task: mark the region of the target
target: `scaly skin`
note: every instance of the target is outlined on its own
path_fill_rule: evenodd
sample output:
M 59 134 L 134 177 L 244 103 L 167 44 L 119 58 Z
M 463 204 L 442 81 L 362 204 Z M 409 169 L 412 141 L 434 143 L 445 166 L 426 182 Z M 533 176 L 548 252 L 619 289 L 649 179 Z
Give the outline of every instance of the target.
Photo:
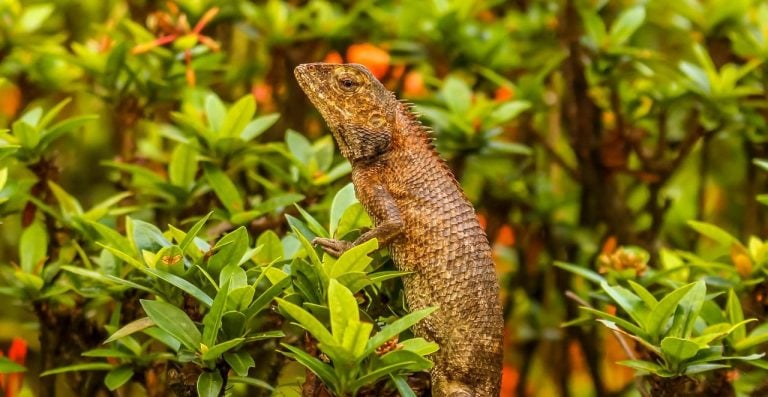
M 357 196 L 376 226 L 353 242 L 319 238 L 313 242 L 335 256 L 373 237 L 389 247 L 394 262 L 400 270 L 412 273 L 404 277 L 405 295 L 410 311 L 438 305 L 439 310 L 412 328 L 415 334 L 437 342 L 440 346 L 431 375 L 433 396 L 480 397 L 499 395 L 502 359 L 502 313 L 499 301 L 499 289 L 487 237 L 479 224 L 474 211 L 452 173 L 433 147 L 427 131 L 404 104 L 400 102 L 361 64 L 302 64 L 294 70 L 299 84 L 328 124 L 342 153 L 352 164 L 352 179 Z

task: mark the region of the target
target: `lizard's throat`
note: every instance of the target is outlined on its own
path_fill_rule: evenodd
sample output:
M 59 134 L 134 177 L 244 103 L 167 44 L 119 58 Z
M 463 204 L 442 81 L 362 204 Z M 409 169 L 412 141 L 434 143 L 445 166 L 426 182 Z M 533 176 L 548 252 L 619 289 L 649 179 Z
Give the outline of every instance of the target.
M 337 128 L 332 128 L 332 134 L 343 157 L 351 161 L 352 161 L 354 156 L 352 152 L 351 148 L 345 137 L 345 133 Z

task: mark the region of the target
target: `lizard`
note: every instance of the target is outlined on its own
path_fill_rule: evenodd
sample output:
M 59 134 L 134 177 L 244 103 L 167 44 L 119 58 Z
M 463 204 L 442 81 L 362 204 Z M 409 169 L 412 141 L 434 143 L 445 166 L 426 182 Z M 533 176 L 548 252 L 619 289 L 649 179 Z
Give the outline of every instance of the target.
M 503 355 L 502 347 L 503 319 L 499 296 L 499 286 L 488 240 L 471 205 L 449 167 L 436 150 L 428 129 L 422 125 L 408 103 L 399 100 L 361 64 L 308 63 L 297 66 L 294 72 L 299 85 L 327 123 L 341 153 L 352 165 L 351 177 L 357 197 L 373 221 L 374 227 L 352 242 L 327 238 L 314 238 L 313 243 L 335 257 L 354 246 L 373 238 L 389 248 L 390 256 L 398 269 L 408 273 L 403 278 L 406 302 L 411 311 L 433 306 L 440 309 L 412 327 L 414 334 L 436 342 L 440 347 L 433 357 L 434 365 L 431 371 L 432 395 L 439 397 L 482 397 L 499 395 Z

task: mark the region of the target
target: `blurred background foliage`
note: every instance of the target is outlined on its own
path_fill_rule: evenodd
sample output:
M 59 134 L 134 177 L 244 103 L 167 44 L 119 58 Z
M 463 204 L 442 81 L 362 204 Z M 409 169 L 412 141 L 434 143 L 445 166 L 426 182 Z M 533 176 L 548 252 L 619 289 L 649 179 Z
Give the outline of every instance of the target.
M 370 395 L 390 387 L 419 394 L 418 377 L 407 375 L 429 367 L 423 356 L 435 350 L 422 340 L 407 339 L 402 357 L 388 358 L 376 336 L 352 349 L 354 360 L 322 342 L 337 335 L 333 306 L 358 304 L 362 312 L 345 320 L 368 338 L 370 321 L 395 336 L 411 319 L 404 316 L 397 275 L 385 256 L 368 247 L 344 273 L 304 243 L 313 236 L 353 234 L 369 224 L 347 185 L 350 168 L 337 152 L 326 127 L 293 81 L 293 67 L 311 61 L 364 63 L 386 86 L 414 104 L 424 123 L 434 129 L 437 146 L 473 202 L 493 244 L 507 323 L 503 396 L 765 395 L 768 6 L 763 0 L 268 1 L 8 0 L 0 2 L 0 390 L 6 395 L 296 395 L 318 384 L 294 359 L 314 370 L 329 391 Z M 305 316 L 330 324 L 333 336 Z

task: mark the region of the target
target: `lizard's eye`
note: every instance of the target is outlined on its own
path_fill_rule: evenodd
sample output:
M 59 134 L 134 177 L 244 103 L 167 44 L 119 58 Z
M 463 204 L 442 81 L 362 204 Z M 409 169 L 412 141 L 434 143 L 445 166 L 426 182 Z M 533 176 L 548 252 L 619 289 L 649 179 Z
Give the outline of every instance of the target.
M 340 88 L 344 91 L 349 92 L 353 92 L 358 88 L 359 84 L 357 81 L 350 76 L 343 76 L 339 78 L 338 83 Z

